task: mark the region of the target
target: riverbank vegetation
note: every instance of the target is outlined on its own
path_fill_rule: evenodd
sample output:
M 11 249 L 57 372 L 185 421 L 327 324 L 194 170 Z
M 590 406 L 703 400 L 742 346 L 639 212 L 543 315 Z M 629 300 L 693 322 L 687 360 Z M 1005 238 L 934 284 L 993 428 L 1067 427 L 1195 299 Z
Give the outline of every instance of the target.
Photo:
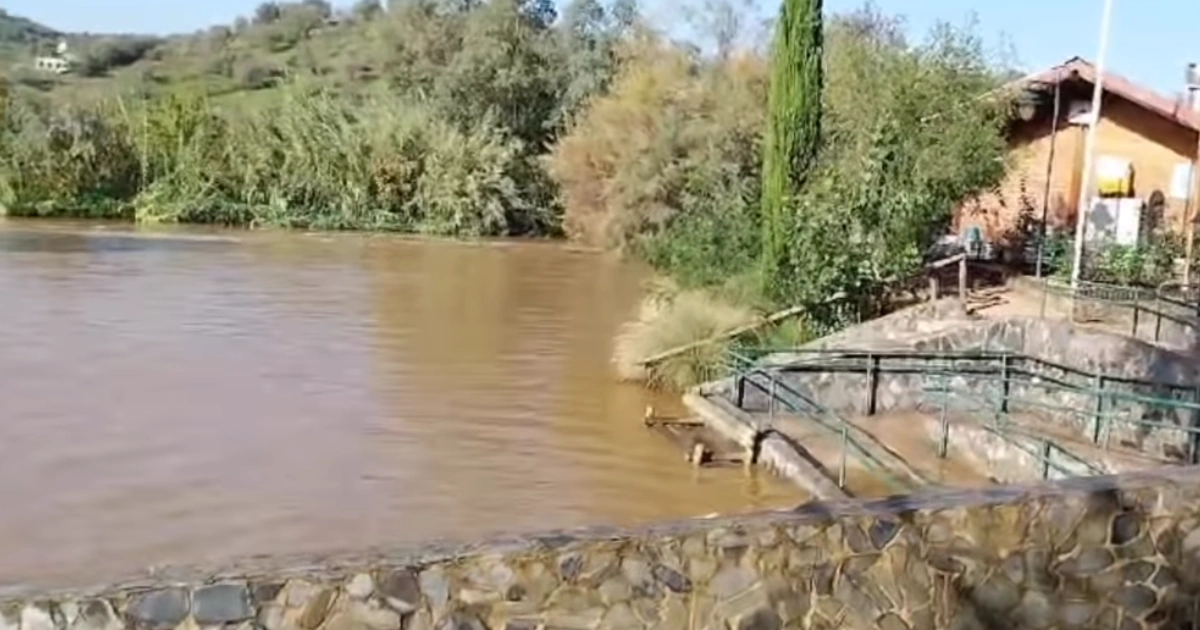
M 993 94 L 1005 71 L 969 30 L 939 26 L 922 41 L 911 41 L 900 21 L 871 8 L 814 21 L 820 1 L 790 0 L 774 46 L 743 35 L 738 10 L 713 11 L 711 47 L 676 41 L 647 25 L 628 1 L 572 0 L 558 13 L 545 0 L 492 0 L 466 3 L 419 0 L 365 1 L 340 14 L 323 2 L 265 3 L 250 19 L 192 36 L 142 42 L 137 50 L 98 56 L 88 76 L 53 80 L 10 75 L 0 114 L 0 204 L 11 215 L 119 217 L 141 221 L 342 229 L 385 229 L 455 236 L 560 235 L 644 259 L 672 282 L 672 290 L 654 295 L 619 343 L 620 364 L 723 330 L 778 307 L 804 306 L 802 325 L 757 332 L 795 342 L 886 309 L 888 283 L 915 273 L 929 244 L 946 228 L 955 204 L 998 183 L 1005 170 L 1003 131 L 1008 103 Z M 717 344 L 651 376 L 658 384 L 681 386 L 710 376 L 721 366 L 721 346 Z
M 759 311 L 796 305 L 807 306 L 806 334 L 817 335 L 887 308 L 887 284 L 918 272 L 925 250 L 947 228 L 956 203 L 997 184 L 1005 172 L 1003 128 L 1008 105 L 1002 98 L 981 98 L 1000 84 L 1001 72 L 971 32 L 941 26 L 919 45 L 907 42 L 897 20 L 869 10 L 832 18 L 825 28 L 820 144 L 807 175 L 771 207 L 784 237 L 777 243 L 769 282 L 761 283 L 764 207 L 761 191 L 769 64 L 751 52 L 699 63 L 685 53 L 647 44 L 622 65 L 610 91 L 596 100 L 551 154 L 551 172 L 562 186 L 567 232 L 589 242 L 632 250 L 678 281 L 683 290 L 708 292 L 711 301 L 753 305 Z M 649 356 L 679 341 L 647 320 L 649 312 L 670 320 L 669 309 L 642 313 L 643 348 Z M 719 325 L 724 308 L 714 308 L 713 325 L 692 327 L 704 332 Z M 672 368 L 664 372 L 687 375 L 688 371 Z
M 359 3 L 350 14 L 334 16 L 328 3 L 268 3 L 236 27 L 158 43 L 127 67 L 110 67 L 108 89 L 94 94 L 81 89 L 90 82 L 80 76 L 42 91 L 32 80 L 10 79 L 0 131 L 0 202 L 10 215 L 103 216 L 141 220 L 338 229 L 385 229 L 463 236 L 558 233 L 560 214 L 557 191 L 539 160 L 586 101 L 605 88 L 615 68 L 617 46 L 636 25 L 636 14 L 627 5 L 576 0 L 558 17 L 552 3 L 527 0 L 451 3 L 417 0 L 392 1 L 385 13 L 378 3 Z M 193 67 L 197 57 L 212 62 L 207 69 Z M 128 74 L 136 65 L 144 80 L 133 81 Z

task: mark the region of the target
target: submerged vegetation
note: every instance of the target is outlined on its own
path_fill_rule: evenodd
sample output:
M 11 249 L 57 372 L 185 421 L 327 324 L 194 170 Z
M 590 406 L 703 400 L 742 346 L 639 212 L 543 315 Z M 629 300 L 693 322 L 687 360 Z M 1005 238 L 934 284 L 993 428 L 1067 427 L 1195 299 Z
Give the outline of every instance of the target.
M 547 0 L 409 0 L 365 1 L 340 14 L 325 2 L 267 3 L 232 27 L 161 40 L 118 38 L 92 50 L 86 77 L 34 79 L 12 72 L 0 101 L 0 205 L 11 215 L 119 217 L 146 222 L 194 222 L 252 226 L 395 230 L 454 236 L 559 235 L 641 257 L 672 281 L 674 288 L 654 295 L 620 340 L 617 361 L 631 377 L 638 359 L 743 324 L 775 308 L 805 306 L 801 322 L 756 333 L 795 342 L 886 308 L 888 283 L 915 274 L 929 245 L 947 228 L 955 204 L 998 183 L 1005 172 L 1003 130 L 1008 104 L 989 95 L 1004 74 L 969 30 L 938 27 L 921 43 L 908 41 L 899 21 L 869 8 L 822 19 L 820 0 L 786 0 L 769 55 L 744 30 L 739 10 L 715 10 L 708 23 L 715 46 L 699 47 L 672 39 L 646 25 L 628 0 L 571 0 L 559 15 Z M 724 361 L 718 344 L 660 366 L 650 379 L 678 387 L 713 376 Z

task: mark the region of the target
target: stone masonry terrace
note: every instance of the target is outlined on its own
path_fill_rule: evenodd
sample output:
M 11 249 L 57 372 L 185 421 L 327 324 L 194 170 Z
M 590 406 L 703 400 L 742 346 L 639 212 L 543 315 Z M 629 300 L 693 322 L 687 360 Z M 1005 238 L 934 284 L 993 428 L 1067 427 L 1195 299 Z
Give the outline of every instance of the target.
M 818 497 L 873 496 L 910 491 L 930 484 L 968 487 L 1085 475 L 1108 474 L 1196 461 L 1200 431 L 1200 389 L 1195 358 L 1134 338 L 1074 326 L 1067 322 L 1026 318 L 978 318 L 945 301 L 902 311 L 796 349 L 740 349 L 730 353 L 734 376 L 696 388 L 684 399 L 702 421 L 744 445 L 755 460 L 772 467 Z
M 304 559 L 258 559 L 227 568 L 180 570 L 97 588 L 51 592 L 8 592 L 0 601 L 0 626 L 6 630 L 191 630 L 197 628 L 285 630 L 520 629 L 698 629 L 777 630 L 782 628 L 874 630 L 938 629 L 1192 629 L 1200 618 L 1200 468 L 1173 467 L 1119 476 L 1077 478 L 1030 486 L 998 486 L 972 491 L 938 490 L 879 500 L 849 500 L 807 504 L 797 509 L 732 518 L 691 520 L 631 530 L 596 529 L 547 533 L 462 547 L 378 551 Z

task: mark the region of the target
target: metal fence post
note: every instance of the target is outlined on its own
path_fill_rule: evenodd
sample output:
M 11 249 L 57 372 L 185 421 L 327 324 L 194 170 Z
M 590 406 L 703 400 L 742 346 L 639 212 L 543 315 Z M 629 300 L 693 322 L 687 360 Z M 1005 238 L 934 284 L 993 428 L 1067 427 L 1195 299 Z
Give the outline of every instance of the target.
M 744 408 L 743 407 L 745 399 L 746 385 L 745 373 L 739 372 L 736 381 L 736 397 L 735 404 L 738 409 Z
M 877 402 L 879 371 L 879 357 L 874 355 L 868 354 L 868 396 L 866 408 L 866 414 L 872 416 L 876 414 L 877 410 Z
M 1050 467 L 1051 444 L 1049 440 L 1043 438 L 1041 441 L 1042 467 L 1042 479 L 1045 480 L 1049 479 Z
M 1001 385 L 1000 412 L 1004 414 L 1009 414 L 1009 399 L 1011 394 L 1010 355 L 1006 353 L 1002 356 L 1001 373 Z
M 1132 331 L 1131 336 L 1137 339 L 1137 333 L 1139 325 L 1139 313 L 1140 309 L 1139 306 L 1138 293 L 1135 289 L 1133 300 L 1133 312 Z
M 768 416 L 768 422 L 770 429 L 775 427 L 774 419 L 776 407 L 777 395 L 777 381 L 773 376 L 770 382 Z
M 1094 443 L 1099 444 L 1102 432 L 1103 424 L 1104 400 L 1103 392 L 1105 384 L 1105 380 L 1103 374 L 1095 374 L 1094 394 L 1095 398 L 1093 423 L 1092 430 L 1092 438 Z
M 847 449 L 849 440 L 848 437 L 848 424 L 843 420 L 841 427 L 841 450 L 839 472 L 839 487 L 844 489 L 846 485 L 847 469 Z
M 1193 409 L 1191 413 L 1190 423 L 1191 427 L 1190 438 L 1191 436 L 1189 459 L 1192 465 L 1200 464 L 1200 411 Z M 1193 402 L 1200 405 L 1200 387 L 1193 389 Z
M 948 423 L 949 387 L 942 378 L 942 402 L 940 412 L 940 432 L 938 448 L 938 457 L 945 459 L 948 455 L 949 428 Z
M 1155 301 L 1155 309 L 1156 321 L 1154 335 L 1154 341 L 1158 342 L 1160 339 L 1163 315 L 1163 310 L 1160 298 L 1156 292 Z

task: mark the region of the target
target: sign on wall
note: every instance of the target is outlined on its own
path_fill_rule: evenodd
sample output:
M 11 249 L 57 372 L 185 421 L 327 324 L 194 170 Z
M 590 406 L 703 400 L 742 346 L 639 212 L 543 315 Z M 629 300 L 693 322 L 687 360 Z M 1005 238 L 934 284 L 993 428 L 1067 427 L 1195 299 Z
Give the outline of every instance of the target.
M 1192 164 L 1187 162 L 1175 164 L 1170 184 L 1169 196 L 1174 199 L 1183 200 L 1189 199 L 1191 195 L 1192 169 Z

